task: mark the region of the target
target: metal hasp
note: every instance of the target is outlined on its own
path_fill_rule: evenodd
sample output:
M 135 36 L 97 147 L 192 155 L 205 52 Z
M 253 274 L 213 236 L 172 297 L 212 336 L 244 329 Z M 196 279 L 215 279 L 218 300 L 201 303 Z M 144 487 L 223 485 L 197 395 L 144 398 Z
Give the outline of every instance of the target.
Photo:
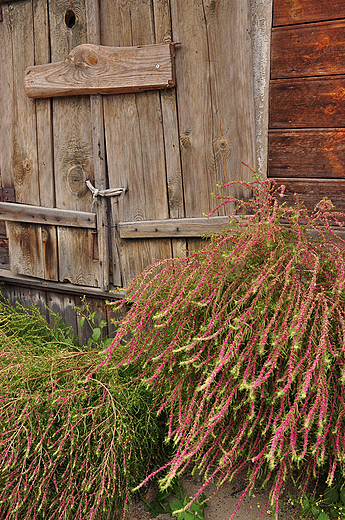
M 89 44 L 83 44 L 75 47 L 64 61 L 60 62 L 28 67 L 25 72 L 24 85 L 27 96 L 31 98 L 41 98 L 76 95 L 109 94 L 139 92 L 147 90 L 171 88 L 175 86 L 174 75 L 174 43 L 164 43 L 131 47 L 111 47 Z

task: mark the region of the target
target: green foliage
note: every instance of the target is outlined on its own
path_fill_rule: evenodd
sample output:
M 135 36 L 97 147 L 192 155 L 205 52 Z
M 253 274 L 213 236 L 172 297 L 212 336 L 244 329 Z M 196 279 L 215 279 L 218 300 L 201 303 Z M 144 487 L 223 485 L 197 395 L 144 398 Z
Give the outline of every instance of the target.
M 26 310 L 19 306 L 15 310 L 6 302 L 0 302 L 0 520 L 72 519 L 122 519 L 131 498 L 131 489 L 140 482 L 151 467 L 161 461 L 162 425 L 155 413 L 152 393 L 138 380 L 135 367 L 115 371 L 107 366 L 85 382 L 85 375 L 96 367 L 99 361 L 100 350 L 80 347 L 66 327 L 52 328 L 35 309 Z
M 334 478 L 333 485 L 330 487 L 321 486 L 320 489 L 323 493 L 313 494 L 303 493 L 299 499 L 290 500 L 296 504 L 300 504 L 301 508 L 298 514 L 298 518 L 303 519 L 312 518 L 316 520 L 345 520 L 345 481 L 340 471 L 336 471 Z
M 190 497 L 188 498 L 186 493 L 183 489 L 179 480 L 175 478 L 174 480 L 167 489 L 159 491 L 154 501 L 149 503 L 141 496 L 142 500 L 146 503 L 147 509 L 150 513 L 151 518 L 157 517 L 160 514 L 166 514 L 170 513 L 175 516 L 176 516 L 177 520 L 204 520 L 204 513 L 206 496 L 203 494 L 192 504 L 188 510 L 185 510 L 185 506 L 190 502 Z M 174 500 L 170 500 L 173 494 L 175 498 Z
M 331 201 L 324 198 L 311 213 L 297 199 L 292 207 L 284 203 L 284 188 L 270 180 L 236 183 L 251 191 L 256 198 L 245 201 L 221 195 L 218 209 L 229 203 L 247 218 L 231 216 L 229 229 L 213 236 L 203 249 L 185 258 L 161 261 L 149 267 L 130 284 L 126 297 L 120 305 L 132 304 L 98 368 L 109 366 L 116 368 L 140 364 L 147 387 L 156 393 L 159 410 L 167 415 L 168 439 L 177 448 L 173 456 L 160 470 L 166 474 L 160 481 L 161 489 L 167 489 L 175 476 L 181 475 L 188 466 L 202 473 L 205 480 L 199 491 L 184 509 L 188 509 L 212 479 L 220 487 L 246 468 L 248 473 L 248 483 L 231 518 L 235 516 L 242 499 L 258 480 L 270 483 L 270 500 L 277 518 L 279 510 L 279 498 L 287 480 L 296 471 L 301 474 L 302 491 L 306 490 L 309 479 L 328 470 L 328 484 L 332 485 L 335 468 L 345 475 L 345 372 L 345 242 L 335 236 L 333 229 L 345 216 L 335 212 Z M 119 362 L 115 359 L 125 344 L 129 352 Z

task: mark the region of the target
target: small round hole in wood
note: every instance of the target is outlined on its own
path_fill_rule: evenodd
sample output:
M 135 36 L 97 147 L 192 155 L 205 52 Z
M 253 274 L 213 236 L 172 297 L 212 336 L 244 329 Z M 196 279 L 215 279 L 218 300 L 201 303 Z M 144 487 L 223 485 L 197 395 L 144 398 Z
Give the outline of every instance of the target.
M 64 20 L 67 27 L 71 29 L 75 26 L 77 19 L 76 14 L 73 9 L 68 9 L 65 14 L 65 16 Z

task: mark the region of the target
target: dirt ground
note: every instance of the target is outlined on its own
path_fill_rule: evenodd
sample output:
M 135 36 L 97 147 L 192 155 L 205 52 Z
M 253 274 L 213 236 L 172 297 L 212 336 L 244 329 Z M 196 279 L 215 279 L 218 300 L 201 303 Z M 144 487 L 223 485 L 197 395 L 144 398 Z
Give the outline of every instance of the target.
M 205 520 L 228 520 L 233 512 L 244 488 L 244 478 L 239 478 L 218 492 L 217 495 L 210 499 L 205 510 Z M 235 520 L 256 520 L 260 517 L 260 513 L 266 504 L 268 499 L 268 492 L 256 491 L 250 497 L 248 495 L 243 501 L 236 515 Z M 150 520 L 150 514 L 146 511 L 144 502 L 139 501 L 134 504 L 126 517 L 126 520 Z M 281 509 L 279 511 L 279 520 L 291 520 L 297 511 L 297 507 L 288 503 L 287 496 L 285 500 L 283 496 Z M 188 495 L 196 493 L 200 486 L 190 478 L 181 479 L 183 489 L 187 491 Z M 273 518 L 273 512 L 269 507 L 261 518 L 264 519 Z M 146 498 L 149 503 L 154 499 L 154 492 L 149 488 Z M 157 520 L 172 520 L 171 516 L 162 514 L 157 517 Z M 210 485 L 205 494 L 209 497 L 215 490 L 214 486 Z

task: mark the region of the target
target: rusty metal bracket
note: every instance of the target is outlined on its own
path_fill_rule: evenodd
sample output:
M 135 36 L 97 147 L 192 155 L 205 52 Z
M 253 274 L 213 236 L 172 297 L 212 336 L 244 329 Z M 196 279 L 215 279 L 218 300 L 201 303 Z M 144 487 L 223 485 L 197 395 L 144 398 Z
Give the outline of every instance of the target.
M 3 202 L 16 202 L 15 189 L 13 188 L 0 187 L 0 200 Z

